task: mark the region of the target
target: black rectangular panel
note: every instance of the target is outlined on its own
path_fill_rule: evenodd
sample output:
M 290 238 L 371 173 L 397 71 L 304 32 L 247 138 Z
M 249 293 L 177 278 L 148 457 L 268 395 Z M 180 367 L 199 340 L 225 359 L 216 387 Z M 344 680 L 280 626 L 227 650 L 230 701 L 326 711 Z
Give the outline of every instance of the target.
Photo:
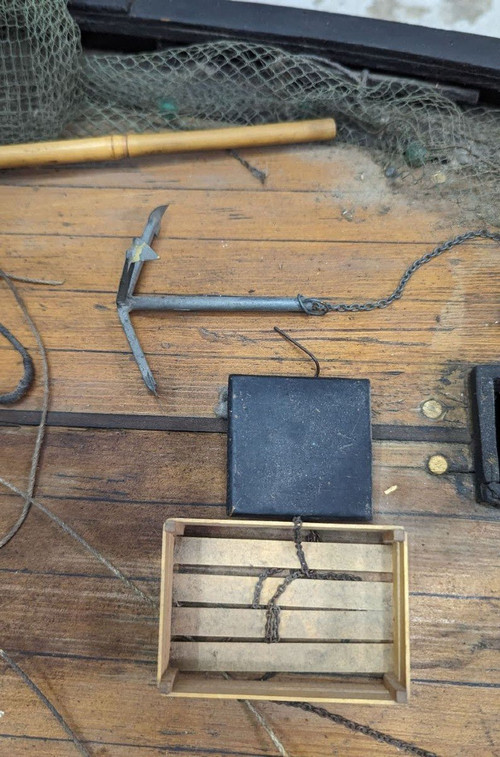
M 367 379 L 316 378 L 232 375 L 229 379 L 228 408 L 228 514 L 241 516 L 289 518 L 300 515 L 305 519 L 332 520 L 370 520 L 372 516 L 371 491 L 371 440 L 370 385 Z
M 500 508 L 500 364 L 477 365 L 471 373 L 471 390 L 474 451 L 477 499 Z

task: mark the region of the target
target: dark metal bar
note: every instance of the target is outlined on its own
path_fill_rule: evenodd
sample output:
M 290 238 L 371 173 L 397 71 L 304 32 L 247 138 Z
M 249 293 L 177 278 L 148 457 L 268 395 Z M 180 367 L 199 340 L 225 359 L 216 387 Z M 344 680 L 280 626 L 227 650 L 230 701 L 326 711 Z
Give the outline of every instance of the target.
M 138 310 L 156 310 L 220 312 L 304 312 L 297 297 L 263 297 L 220 295 L 135 295 L 128 299 L 129 311 Z

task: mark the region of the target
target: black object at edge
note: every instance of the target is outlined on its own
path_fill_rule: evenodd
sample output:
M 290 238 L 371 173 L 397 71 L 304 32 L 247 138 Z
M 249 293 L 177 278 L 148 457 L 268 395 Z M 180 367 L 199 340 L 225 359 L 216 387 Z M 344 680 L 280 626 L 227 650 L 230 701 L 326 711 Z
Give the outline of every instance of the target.
M 69 0 L 69 10 L 83 31 L 93 33 L 92 44 L 106 43 L 106 35 L 112 35 L 114 45 L 120 37 L 146 39 L 181 44 L 222 39 L 245 39 L 280 45 L 304 52 L 320 54 L 351 66 L 483 89 L 491 98 L 498 99 L 500 92 L 500 41 L 496 38 L 393 22 L 315 11 L 227 0 L 149 0 Z
M 478 365 L 472 370 L 470 380 L 473 429 L 473 437 L 476 478 L 476 492 L 477 500 L 500 508 L 500 363 L 490 365 Z

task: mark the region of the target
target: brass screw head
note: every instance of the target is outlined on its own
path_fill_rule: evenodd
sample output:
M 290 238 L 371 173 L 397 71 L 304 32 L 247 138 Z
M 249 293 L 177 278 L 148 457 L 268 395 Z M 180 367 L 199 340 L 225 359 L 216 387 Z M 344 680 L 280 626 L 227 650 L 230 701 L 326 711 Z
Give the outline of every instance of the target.
M 428 399 L 421 405 L 421 409 L 425 417 L 432 419 L 437 419 L 441 417 L 443 413 L 443 408 L 442 404 L 438 401 L 434 399 Z
M 447 472 L 449 465 L 447 459 L 441 454 L 435 454 L 430 457 L 428 461 L 428 468 L 431 473 L 435 475 L 441 475 Z

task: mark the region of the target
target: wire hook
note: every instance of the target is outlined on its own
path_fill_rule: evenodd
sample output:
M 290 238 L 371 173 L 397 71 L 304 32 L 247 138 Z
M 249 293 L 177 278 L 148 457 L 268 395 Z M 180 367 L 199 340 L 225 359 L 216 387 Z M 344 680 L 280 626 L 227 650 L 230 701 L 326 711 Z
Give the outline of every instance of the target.
M 319 362 L 312 352 L 297 341 L 288 334 L 281 329 L 275 325 L 274 330 L 287 340 L 298 348 L 311 358 L 315 365 L 315 378 L 318 378 L 320 375 L 320 366 Z

